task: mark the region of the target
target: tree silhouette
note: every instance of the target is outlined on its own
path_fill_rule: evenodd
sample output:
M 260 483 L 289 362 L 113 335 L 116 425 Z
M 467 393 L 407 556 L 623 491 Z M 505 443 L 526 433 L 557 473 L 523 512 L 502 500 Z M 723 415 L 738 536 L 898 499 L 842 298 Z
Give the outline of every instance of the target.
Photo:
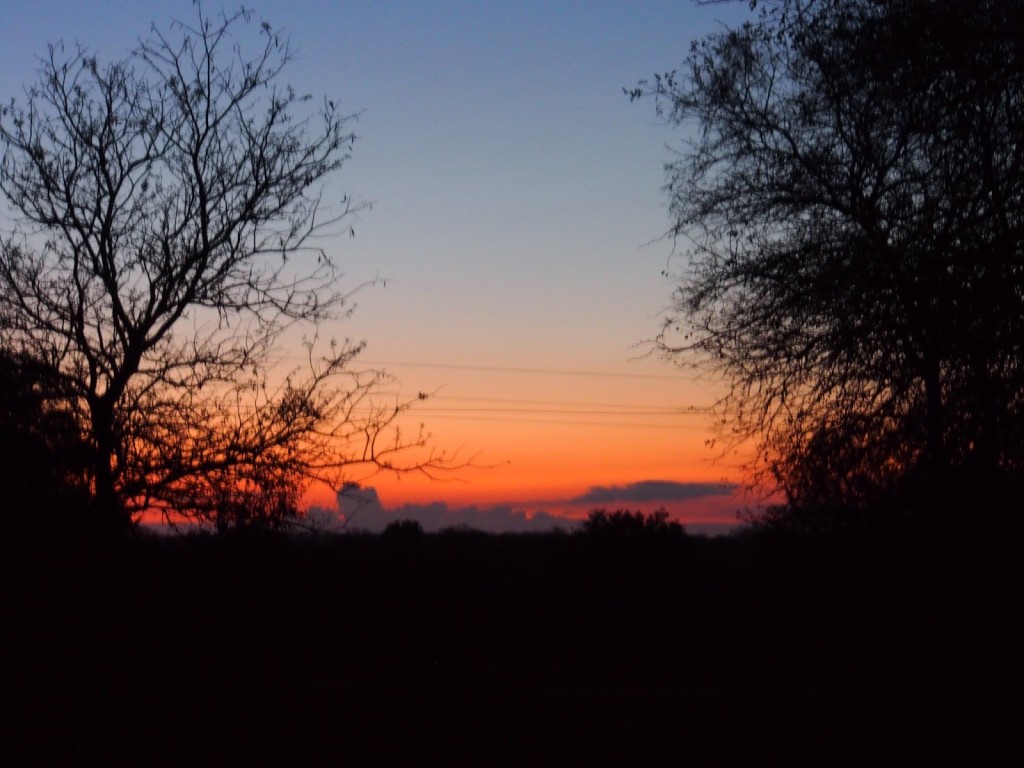
M 732 385 L 720 405 L 730 440 L 758 442 L 755 479 L 778 484 L 793 505 L 869 505 L 894 493 L 943 495 L 955 485 L 1005 496 L 1024 470 L 1024 145 L 1019 141 L 1024 124 L 1024 2 L 926 0 L 781 0 L 762 4 L 757 20 L 702 40 L 691 49 L 683 74 L 673 72 L 639 84 L 631 97 L 654 96 L 659 113 L 694 137 L 666 169 L 674 237 L 689 244 L 690 264 L 657 345 L 672 360 L 709 365 Z
M 0 349 L 0 506 L 6 510 L 2 526 L 5 534 L 57 526 L 63 527 L 72 522 L 69 518 L 84 508 L 88 498 L 89 451 L 75 414 L 68 410 L 70 402 L 62 388 L 63 382 L 55 370 L 44 362 Z
M 92 452 L 90 479 L 97 519 L 124 526 L 140 508 L 157 508 L 224 525 L 294 514 L 299 487 L 313 477 L 341 485 L 345 467 L 357 461 L 394 469 L 394 453 L 423 443 L 423 434 L 406 440 L 389 429 L 406 405 L 372 400 L 384 373 L 352 368 L 362 344 L 333 344 L 320 355 L 308 344 L 308 362 L 285 376 L 272 376 L 273 351 L 287 329 L 337 316 L 347 308 L 330 255 L 310 245 L 312 236 L 336 233 L 359 204 L 347 197 L 332 205 L 323 202 L 325 184 L 348 158 L 355 138 L 332 100 L 319 104 L 278 82 L 294 51 L 265 21 L 255 29 L 250 11 L 210 18 L 199 8 L 195 22 L 156 28 L 125 59 L 104 65 L 87 49 L 51 46 L 36 84 L 0 112 L 0 189 L 21 219 L 0 250 L 0 298 L 5 306 L 4 331 L 9 347 L 51 361 L 83 420 Z M 442 459 L 432 455 L 415 465 L 427 471 Z

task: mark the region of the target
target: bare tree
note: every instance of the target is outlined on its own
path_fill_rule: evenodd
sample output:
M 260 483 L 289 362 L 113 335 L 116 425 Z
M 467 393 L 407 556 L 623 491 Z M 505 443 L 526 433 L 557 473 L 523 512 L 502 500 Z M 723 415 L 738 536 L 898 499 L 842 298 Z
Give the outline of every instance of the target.
M 362 344 L 333 344 L 319 360 L 310 349 L 307 367 L 275 380 L 268 364 L 283 333 L 299 324 L 314 324 L 348 311 L 331 256 L 313 245 L 315 235 L 337 234 L 360 205 L 348 197 L 330 205 L 322 198 L 325 183 L 349 157 L 355 136 L 333 101 L 316 102 L 279 81 L 293 54 L 289 41 L 246 11 L 210 18 L 199 7 L 196 20 L 152 31 L 125 59 L 105 65 L 86 49 L 51 45 L 36 84 L 0 112 L 0 187 L 17 216 L 16 227 L 1 243 L 0 276 L 5 346 L 48 361 L 66 381 L 92 447 L 91 485 L 98 514 L 121 525 L 142 507 L 156 507 L 229 525 L 255 515 L 274 520 L 294 514 L 300 487 L 313 477 L 341 485 L 347 466 L 362 462 L 393 469 L 395 452 L 423 444 L 424 434 L 407 439 L 389 429 L 408 403 L 381 404 L 372 397 L 385 374 L 352 369 Z M 412 466 L 427 471 L 444 461 L 433 453 Z
M 1024 149 L 1024 61 L 1021 44 L 1024 3 L 925 0 L 781 0 L 761 4 L 760 16 L 739 28 L 714 34 L 692 47 L 684 73 L 663 75 L 631 92 L 634 97 L 654 96 L 661 114 L 693 137 L 667 169 L 674 238 L 689 245 L 690 262 L 658 346 L 672 360 L 709 365 L 732 385 L 722 407 L 732 440 L 757 440 L 756 480 L 777 483 L 796 505 L 872 504 L 901 485 L 949 489 L 951 477 L 984 489 L 1000 487 L 1024 470 Z

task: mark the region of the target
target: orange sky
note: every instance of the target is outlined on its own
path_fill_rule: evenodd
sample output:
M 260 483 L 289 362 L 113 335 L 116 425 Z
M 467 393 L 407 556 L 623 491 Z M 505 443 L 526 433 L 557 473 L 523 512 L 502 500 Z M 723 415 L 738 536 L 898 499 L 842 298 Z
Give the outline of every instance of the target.
M 389 369 L 401 378 L 400 392 L 434 391 L 436 395 L 416 405 L 404 420 L 403 430 L 411 433 L 421 421 L 432 434 L 431 445 L 454 455 L 454 464 L 473 463 L 431 479 L 418 474 L 352 474 L 362 485 L 376 488 L 384 507 L 442 502 L 451 507 L 506 505 L 579 517 L 590 507 L 568 502 L 596 486 L 621 486 L 652 481 L 684 483 L 739 482 L 743 477 L 734 459 L 705 444 L 713 435 L 712 418 L 705 409 L 715 400 L 717 389 L 657 360 L 647 359 L 623 364 L 607 371 L 523 367 L 514 370 L 464 363 L 453 365 L 389 365 Z M 648 509 L 664 506 L 683 520 L 731 522 L 738 506 L 748 503 L 738 495 L 681 501 L 621 502 L 621 506 Z M 330 495 L 314 494 L 313 503 L 331 507 Z
M 382 365 L 400 379 L 402 394 L 437 393 L 406 419 L 410 431 L 421 420 L 434 435 L 433 445 L 480 465 L 453 473 L 450 482 L 430 482 L 416 476 L 356 478 L 375 486 L 385 507 L 440 501 L 451 506 L 507 503 L 551 510 L 594 487 L 657 481 L 687 483 L 742 479 L 732 456 L 721 459 L 703 444 L 711 435 L 709 418 L 688 409 L 712 404 L 721 384 L 701 383 L 662 360 L 644 357 L 644 341 L 656 337 L 684 264 L 673 242 L 659 237 L 672 227 L 664 193 L 665 165 L 687 138 L 657 117 L 651 103 L 632 103 L 622 89 L 681 64 L 693 41 L 750 17 L 748 3 L 699 4 L 479 3 L 326 4 L 312 0 L 266 0 L 256 9 L 259 18 L 287 31 L 299 54 L 282 75 L 282 84 L 341 104 L 358 136 L 351 158 L 323 190 L 324 213 L 348 194 L 373 205 L 314 242 L 337 264 L 343 292 L 364 284 L 352 313 L 322 326 L 319 338 L 366 340 L 365 364 Z M 119 60 L 155 22 L 163 28 L 175 14 L 189 18 L 189 3 L 176 10 L 162 0 L 70 2 L 11 4 L 0 94 L 21 97 L 49 43 L 79 41 L 104 61 Z M 716 496 L 668 505 L 681 515 L 729 517 L 720 507 L 743 502 Z M 286 365 L 302 357 L 299 341 L 280 350 Z

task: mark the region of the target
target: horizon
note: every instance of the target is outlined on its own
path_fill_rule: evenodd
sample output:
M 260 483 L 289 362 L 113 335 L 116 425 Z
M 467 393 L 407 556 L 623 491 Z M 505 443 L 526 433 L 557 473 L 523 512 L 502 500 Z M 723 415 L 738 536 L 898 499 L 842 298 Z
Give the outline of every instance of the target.
M 741 525 L 736 515 L 747 492 L 738 485 L 707 483 L 684 483 L 649 481 L 624 486 L 594 487 L 578 497 L 521 502 L 468 503 L 452 505 L 444 501 L 394 503 L 382 497 L 373 486 L 347 489 L 338 494 L 336 507 L 315 505 L 307 510 L 307 521 L 324 529 L 380 533 L 392 522 L 415 519 L 428 532 L 438 532 L 448 528 L 464 527 L 488 533 L 541 533 L 557 528 L 570 531 L 596 509 L 638 511 L 647 514 L 661 510 L 668 512 L 670 519 L 682 522 L 689 533 L 712 535 L 727 533 Z
M 708 409 L 721 395 L 721 384 L 657 359 L 650 346 L 675 283 L 661 273 L 679 270 L 668 230 L 663 165 L 683 137 L 656 118 L 649 104 L 632 104 L 622 89 L 681 63 L 691 43 L 723 23 L 734 24 L 751 14 L 745 2 L 713 7 L 654 2 L 626 7 L 575 2 L 554 8 L 542 3 L 444 3 L 427 8 L 408 2 L 377 8 L 323 7 L 313 2 L 269 0 L 254 7 L 254 16 L 286 31 L 299 51 L 281 80 L 315 96 L 339 100 L 357 118 L 354 154 L 328 186 L 327 198 L 351 194 L 374 205 L 351 221 L 356 233 L 317 240 L 339 264 L 343 290 L 370 283 L 356 295 L 353 316 L 322 326 L 319 337 L 365 339 L 369 345 L 356 366 L 380 362 L 399 382 L 384 398 L 431 394 L 399 421 L 406 434 L 424 424 L 434 447 L 472 465 L 433 481 L 419 475 L 353 474 L 352 481 L 376 489 L 388 510 L 442 504 L 453 510 L 505 508 L 572 517 L 580 507 L 572 502 L 595 488 L 650 483 L 743 484 L 742 458 L 708 446 L 715 436 Z M 84 4 L 55 0 L 11 9 L 7 53 L 0 83 L 4 99 L 22 98 L 48 43 L 79 41 L 104 61 L 119 60 L 152 25 L 192 17 L 194 7 L 147 0 L 126 9 L 107 0 Z M 730 520 L 752 500 L 710 497 L 653 500 L 686 525 Z M 284 370 L 302 354 L 297 336 L 276 352 Z M 305 497 L 311 506 L 331 504 L 330 495 L 313 487 Z M 222 7 L 207 2 L 203 11 L 211 15 Z

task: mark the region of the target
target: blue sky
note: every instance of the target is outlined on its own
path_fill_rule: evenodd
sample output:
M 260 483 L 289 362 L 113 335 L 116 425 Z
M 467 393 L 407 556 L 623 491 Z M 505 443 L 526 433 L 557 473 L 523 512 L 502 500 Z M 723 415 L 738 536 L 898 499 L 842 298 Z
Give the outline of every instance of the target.
M 702 8 L 690 2 L 395 2 L 359 3 L 268 0 L 251 4 L 256 16 L 289 33 L 299 55 L 282 78 L 302 91 L 329 97 L 355 115 L 356 150 L 329 192 L 354 194 L 374 205 L 354 222 L 356 238 L 338 237 L 321 243 L 339 262 L 350 286 L 381 276 L 387 283 L 361 291 L 353 318 L 324 329 L 323 334 L 368 340 L 367 360 L 389 362 L 405 391 L 441 391 L 447 396 L 637 406 L 685 407 L 708 404 L 722 387 L 652 359 L 635 359 L 659 328 L 659 312 L 669 301 L 672 285 L 661 275 L 673 248 L 659 237 L 667 228 L 662 166 L 681 137 L 656 119 L 652 103 L 631 104 L 622 91 L 637 80 L 679 66 L 693 40 L 750 14 L 745 1 Z M 566 499 L 590 488 L 646 481 L 713 481 L 736 473 L 701 449 L 710 424 L 691 420 L 676 434 L 665 436 L 666 423 L 627 432 L 585 430 L 575 437 L 517 426 L 515 434 L 497 434 L 506 422 L 460 422 L 435 413 L 422 415 L 439 443 L 483 455 L 485 462 L 512 466 L 499 472 L 505 501 L 516 501 L 515 484 L 532 482 L 517 451 L 539 455 L 553 440 L 609 446 L 605 460 L 574 449 L 545 454 L 546 465 L 566 461 Z M 78 40 L 105 59 L 120 57 L 153 22 L 195 18 L 192 2 L 39 0 L 6 8 L 0 92 L 5 102 L 34 78 L 35 61 L 49 42 Z M 454 498 L 448 486 L 416 491 L 417 498 L 471 500 L 473 487 L 495 483 L 478 472 L 461 480 Z M 517 372 L 502 374 L 439 365 L 504 367 Z M 534 372 L 537 368 L 587 373 L 557 377 Z M 549 498 L 551 484 L 531 497 Z M 222 7 L 206 2 L 206 14 Z

